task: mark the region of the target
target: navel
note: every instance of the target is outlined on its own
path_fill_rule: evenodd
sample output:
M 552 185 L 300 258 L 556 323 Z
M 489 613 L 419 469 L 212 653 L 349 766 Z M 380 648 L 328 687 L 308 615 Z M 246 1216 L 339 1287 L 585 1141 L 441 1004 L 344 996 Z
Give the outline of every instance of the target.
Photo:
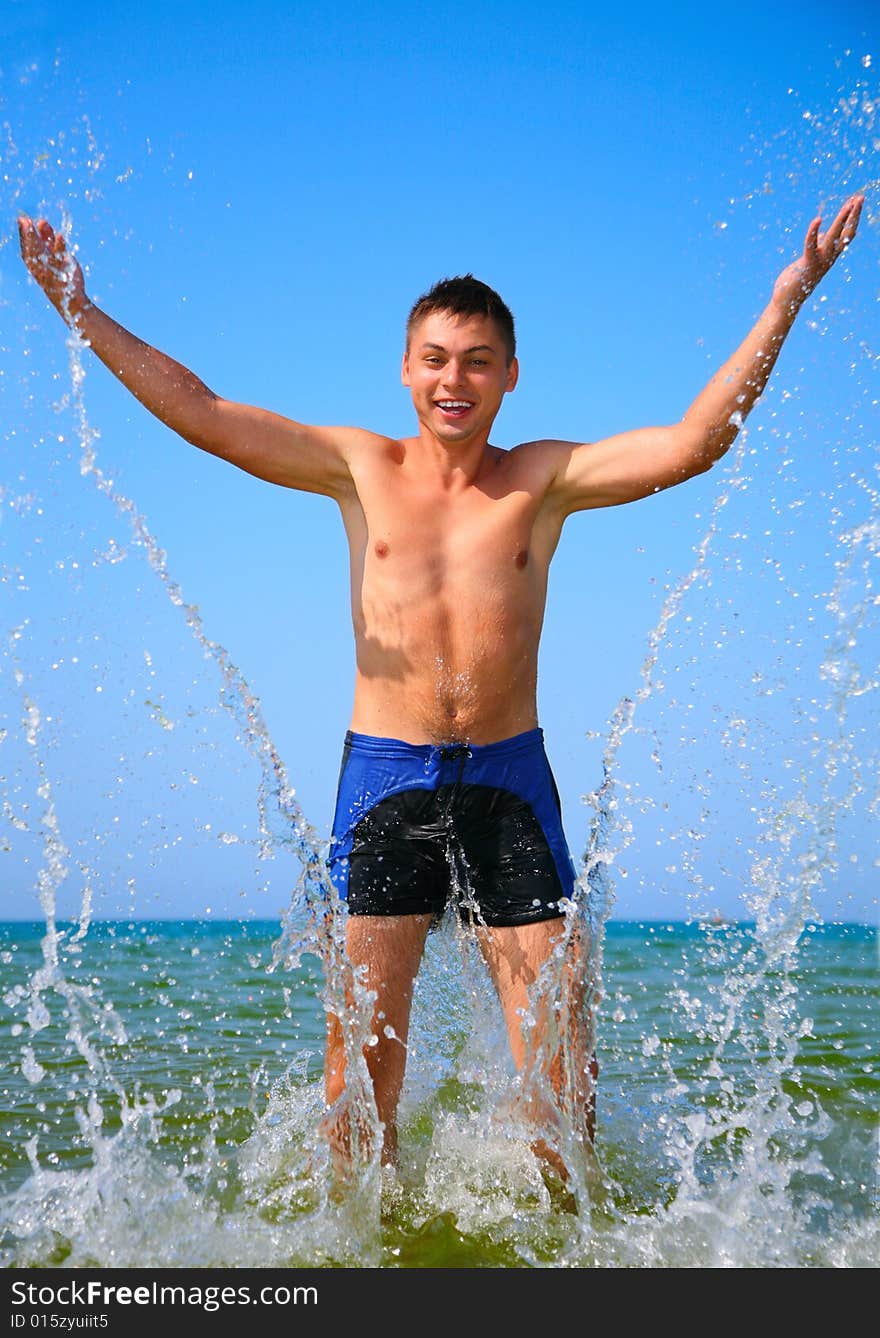
M 374 551 L 379 558 L 386 558 L 389 552 L 389 546 L 384 540 L 380 540 L 375 543 Z
M 527 565 L 528 559 L 528 549 L 521 549 L 516 555 L 515 560 L 515 564 L 519 569 L 523 569 Z

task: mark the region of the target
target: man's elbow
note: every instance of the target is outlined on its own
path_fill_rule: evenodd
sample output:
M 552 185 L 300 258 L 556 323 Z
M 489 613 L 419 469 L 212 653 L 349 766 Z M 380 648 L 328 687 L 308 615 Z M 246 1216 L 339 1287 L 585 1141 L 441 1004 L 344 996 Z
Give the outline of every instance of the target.
M 741 425 L 740 421 L 728 421 L 721 425 L 698 427 L 683 420 L 675 429 L 675 453 L 680 480 L 708 472 L 727 452 L 737 437 Z
M 183 415 L 177 429 L 178 433 L 189 443 L 209 453 L 225 457 L 229 451 L 229 425 L 225 423 L 222 411 L 222 401 L 212 392 L 205 388 L 203 392 L 193 396 L 187 406 L 187 412 Z

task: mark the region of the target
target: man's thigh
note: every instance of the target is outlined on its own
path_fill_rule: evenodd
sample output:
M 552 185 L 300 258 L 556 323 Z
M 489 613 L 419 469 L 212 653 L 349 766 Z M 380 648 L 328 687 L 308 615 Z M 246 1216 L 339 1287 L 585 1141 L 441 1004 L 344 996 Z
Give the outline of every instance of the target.
M 527 1008 L 535 985 L 548 958 L 564 944 L 568 922 L 564 916 L 528 924 L 498 927 L 483 927 L 478 930 L 479 945 L 492 979 L 503 1005 L 515 1008 Z
M 382 1028 L 389 1027 L 402 1039 L 406 1037 L 414 982 L 422 956 L 428 931 L 434 918 L 433 914 L 393 915 L 358 915 L 349 913 L 346 926 L 346 943 L 349 960 L 358 969 L 363 984 L 376 995 L 373 1015 Z

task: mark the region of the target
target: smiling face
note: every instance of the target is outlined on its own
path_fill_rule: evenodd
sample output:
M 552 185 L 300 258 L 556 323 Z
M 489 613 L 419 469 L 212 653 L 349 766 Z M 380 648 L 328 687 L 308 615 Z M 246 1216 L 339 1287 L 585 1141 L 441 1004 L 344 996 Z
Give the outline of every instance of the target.
M 467 443 L 481 438 L 486 441 L 504 395 L 514 389 L 518 374 L 517 358 L 508 359 L 506 346 L 495 320 L 486 316 L 460 317 L 448 312 L 438 311 L 427 315 L 413 327 L 403 361 L 402 380 L 410 389 L 415 410 L 421 426 L 443 443 Z

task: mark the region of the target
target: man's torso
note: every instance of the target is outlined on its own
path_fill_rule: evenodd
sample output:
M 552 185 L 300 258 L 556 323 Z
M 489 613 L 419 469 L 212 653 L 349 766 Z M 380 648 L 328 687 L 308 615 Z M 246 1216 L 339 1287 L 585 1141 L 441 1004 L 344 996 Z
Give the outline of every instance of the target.
M 474 483 L 450 485 L 420 466 L 415 442 L 400 442 L 364 433 L 349 458 L 354 487 L 339 500 L 350 546 L 352 614 L 356 645 L 357 671 L 351 728 L 361 733 L 424 744 L 457 740 L 487 744 L 535 727 L 538 646 L 543 621 L 549 564 L 559 538 L 563 515 L 546 501 L 553 466 L 534 443 L 507 452 L 487 446 L 484 467 Z

